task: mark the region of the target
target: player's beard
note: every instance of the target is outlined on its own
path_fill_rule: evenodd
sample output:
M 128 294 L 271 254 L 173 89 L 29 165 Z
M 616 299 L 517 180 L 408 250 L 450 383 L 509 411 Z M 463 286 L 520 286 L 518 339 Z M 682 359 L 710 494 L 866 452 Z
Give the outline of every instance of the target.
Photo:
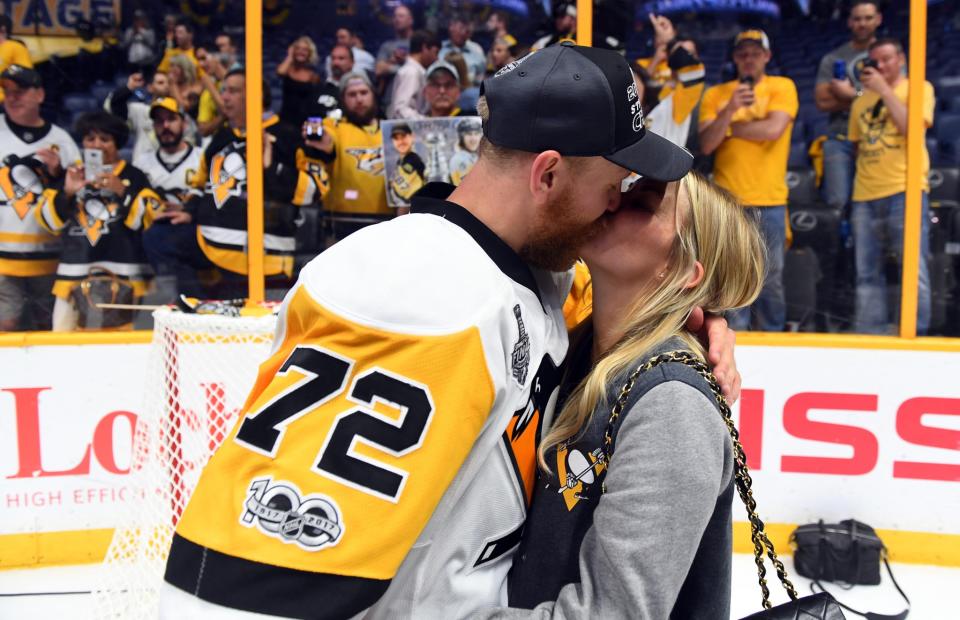
M 577 208 L 573 201 L 566 193 L 562 198 L 547 206 L 546 212 L 525 243 L 520 249 L 519 254 L 524 261 L 533 266 L 553 271 L 564 271 L 572 267 L 579 255 L 579 249 L 599 232 L 602 225 L 599 221 L 584 223 L 578 222 L 573 216 Z

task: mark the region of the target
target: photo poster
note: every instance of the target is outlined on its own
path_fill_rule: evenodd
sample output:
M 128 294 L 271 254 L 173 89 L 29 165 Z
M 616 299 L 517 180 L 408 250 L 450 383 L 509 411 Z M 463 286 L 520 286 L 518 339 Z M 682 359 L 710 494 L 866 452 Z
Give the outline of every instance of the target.
M 458 185 L 476 162 L 482 131 L 480 118 L 475 116 L 405 120 L 399 119 L 383 121 L 382 126 L 388 206 L 396 208 L 409 206 L 411 197 L 427 183 L 437 181 Z

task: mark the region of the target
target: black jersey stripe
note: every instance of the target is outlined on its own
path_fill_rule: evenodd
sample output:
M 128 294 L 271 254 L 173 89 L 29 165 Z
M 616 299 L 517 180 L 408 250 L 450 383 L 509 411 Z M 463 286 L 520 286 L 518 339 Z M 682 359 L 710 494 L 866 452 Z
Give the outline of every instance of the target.
M 194 543 L 175 533 L 166 569 L 165 581 L 176 587 L 211 603 L 231 608 L 265 614 L 295 618 L 310 618 L 320 620 L 352 617 L 375 604 L 387 590 L 391 580 L 383 580 L 309 572 L 256 562 L 226 555 Z

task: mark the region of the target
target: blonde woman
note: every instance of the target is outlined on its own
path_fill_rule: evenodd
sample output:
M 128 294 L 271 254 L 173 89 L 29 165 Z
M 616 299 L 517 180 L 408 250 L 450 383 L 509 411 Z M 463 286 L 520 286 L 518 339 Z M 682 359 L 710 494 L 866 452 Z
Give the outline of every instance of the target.
M 593 315 L 574 331 L 556 419 L 539 446 L 540 473 L 522 542 L 509 578 L 509 603 L 513 609 L 489 611 L 493 617 L 578 618 L 730 618 L 732 449 L 727 430 L 706 381 L 690 367 L 675 362 L 639 374 L 618 418 L 611 425 L 611 410 L 630 374 L 653 355 L 681 349 L 703 359 L 702 346 L 683 326 L 694 307 L 717 313 L 750 304 L 758 295 L 763 281 L 763 246 L 756 227 L 731 196 L 692 172 L 681 181 L 667 184 L 640 179 L 602 231 L 581 250 L 592 275 Z M 609 424 L 611 444 L 604 442 Z
M 198 117 L 200 96 L 205 88 L 198 78 L 197 68 L 193 61 L 185 55 L 179 54 L 170 57 L 169 64 L 170 92 L 186 113 L 194 120 Z
M 319 62 L 319 57 L 315 43 L 309 36 L 301 36 L 288 47 L 287 56 L 277 67 L 276 72 L 282 79 L 282 97 L 280 118 L 292 126 L 299 129 L 305 119 L 312 104 L 316 102 L 318 94 L 317 89 L 321 78 L 315 68 Z

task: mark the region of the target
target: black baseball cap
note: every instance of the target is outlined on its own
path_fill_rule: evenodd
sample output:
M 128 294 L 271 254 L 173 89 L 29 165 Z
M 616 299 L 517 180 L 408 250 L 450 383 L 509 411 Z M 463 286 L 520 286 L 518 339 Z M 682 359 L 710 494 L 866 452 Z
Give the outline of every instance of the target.
M 527 55 L 507 65 L 481 85 L 481 93 L 486 99 L 489 115 L 483 126 L 485 137 L 497 146 L 529 152 L 555 150 L 566 156 L 600 156 L 639 175 L 660 181 L 672 181 L 683 177 L 691 168 L 694 158 L 687 150 L 646 129 L 641 104 L 631 70 L 624 57 L 615 51 L 574 45 L 568 41 Z
M 396 123 L 392 128 L 390 133 L 391 137 L 396 134 L 412 134 L 413 132 L 409 124 L 405 123 Z
M 32 69 L 16 64 L 12 64 L 5 69 L 0 75 L 0 79 L 3 79 L 12 81 L 22 88 L 38 88 L 42 87 L 42 80 L 39 73 Z

